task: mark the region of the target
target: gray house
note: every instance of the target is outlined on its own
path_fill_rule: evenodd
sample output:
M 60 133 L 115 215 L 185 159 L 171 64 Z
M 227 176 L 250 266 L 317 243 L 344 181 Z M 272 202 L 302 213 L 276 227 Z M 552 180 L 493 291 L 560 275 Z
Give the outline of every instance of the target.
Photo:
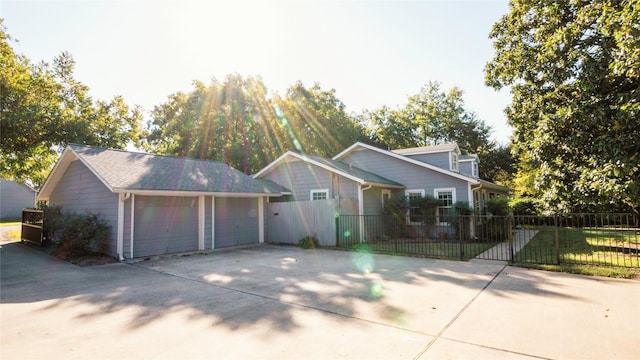
M 82 213 L 87 211 L 98 214 L 111 224 L 111 233 L 100 250 L 121 259 L 179 252 L 210 249 L 264 242 L 264 204 L 267 197 L 279 196 L 284 190 L 274 185 L 252 178 L 222 163 L 216 162 L 75 145 L 69 145 L 62 154 L 39 193 L 38 200 L 45 200 L 51 205 L 63 206 L 63 211 Z
M 271 199 L 269 204 L 272 208 L 276 202 L 306 202 L 320 200 L 334 203 L 325 211 L 349 215 L 380 215 L 387 200 L 391 198 L 431 196 L 442 201 L 435 214 L 438 225 L 448 227 L 447 217 L 453 210 L 453 205 L 459 201 L 466 202 L 480 211 L 484 208 L 485 201 L 489 198 L 508 194 L 508 188 L 478 178 L 479 160 L 477 155 L 463 155 L 456 144 L 450 144 L 388 151 L 362 143 L 356 143 L 331 159 L 288 152 L 280 157 L 256 174 L 255 178 L 268 180 L 287 189 L 279 199 Z M 314 232 L 315 228 L 304 227 L 297 235 Z M 312 209 L 324 206 L 317 202 L 312 208 L 306 205 L 304 213 L 309 213 Z M 360 219 L 360 233 L 364 233 L 365 227 L 364 220 Z M 268 208 L 268 213 L 281 214 L 281 208 L 272 211 Z M 343 202 L 352 202 L 354 206 L 344 206 Z M 407 218 L 410 224 L 412 217 L 408 213 Z
M 22 214 L 22 210 L 26 208 L 33 208 L 35 205 L 37 191 L 29 186 L 11 181 L 0 179 L 0 219 L 20 219 Z

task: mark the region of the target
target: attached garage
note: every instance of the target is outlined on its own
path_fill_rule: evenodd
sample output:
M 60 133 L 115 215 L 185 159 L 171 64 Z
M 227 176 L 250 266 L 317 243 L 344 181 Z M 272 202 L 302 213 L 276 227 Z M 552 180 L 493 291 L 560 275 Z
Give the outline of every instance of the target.
M 63 211 L 77 211 L 81 208 L 92 213 L 98 213 L 112 225 L 111 235 L 102 248 L 108 254 L 122 259 L 227 247 L 264 242 L 264 212 L 265 198 L 280 195 L 280 191 L 268 182 L 254 179 L 222 163 L 216 162 L 75 145 L 70 145 L 65 150 L 41 190 L 38 199 L 63 207 Z

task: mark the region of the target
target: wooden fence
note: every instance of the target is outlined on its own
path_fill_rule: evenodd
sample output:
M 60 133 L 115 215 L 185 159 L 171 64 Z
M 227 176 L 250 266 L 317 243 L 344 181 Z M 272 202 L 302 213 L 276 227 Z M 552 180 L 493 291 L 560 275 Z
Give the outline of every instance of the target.
M 357 214 L 358 205 L 356 200 L 341 200 L 331 199 L 329 200 L 299 201 L 291 202 L 276 202 L 267 204 L 266 221 L 266 241 L 270 243 L 285 244 L 297 244 L 301 238 L 308 235 L 315 236 L 321 246 L 336 246 L 336 228 L 335 216 L 340 215 Z

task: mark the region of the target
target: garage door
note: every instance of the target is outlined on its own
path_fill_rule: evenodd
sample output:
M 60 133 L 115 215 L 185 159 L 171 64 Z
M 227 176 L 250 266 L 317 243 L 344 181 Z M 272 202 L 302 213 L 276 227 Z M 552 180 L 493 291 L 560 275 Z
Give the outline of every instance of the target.
M 135 201 L 134 253 L 135 257 L 190 251 L 198 250 L 198 199 L 194 197 L 182 197 L 136 196 Z
M 259 243 L 258 199 L 252 198 L 216 198 L 215 203 L 215 244 L 216 248 L 220 248 L 241 245 Z

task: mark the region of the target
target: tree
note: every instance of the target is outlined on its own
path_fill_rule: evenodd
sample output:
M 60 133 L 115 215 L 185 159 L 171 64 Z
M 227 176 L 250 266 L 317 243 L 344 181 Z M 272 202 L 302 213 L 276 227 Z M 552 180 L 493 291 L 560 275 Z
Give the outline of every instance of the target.
M 142 116 L 138 107 L 130 109 L 119 96 L 109 101 L 94 101 L 88 94 L 89 88 L 73 78 L 74 61 L 70 54 L 64 52 L 54 59 L 53 64 L 44 63 L 32 64 L 25 56 L 16 54 L 10 44 L 11 38 L 6 32 L 0 19 L 0 101 L 0 141 L 2 145 L 2 155 L 0 159 L 0 177 L 28 183 L 37 187 L 43 183 L 62 149 L 69 143 L 75 143 L 116 148 L 122 148 L 131 142 L 135 144 L 139 139 L 139 122 Z
M 474 113 L 465 108 L 462 91 L 455 87 L 447 91 L 441 90 L 441 84 L 437 82 L 430 82 L 423 86 L 418 94 L 409 97 L 405 107 L 395 110 L 384 107 L 378 110 L 364 112 L 360 121 L 367 127 L 367 133 L 372 141 L 392 149 L 442 144 L 448 142 L 456 142 L 463 152 L 475 153 L 486 150 L 492 146 L 489 136 L 491 128 Z
M 499 89 L 510 85 L 513 98 L 507 110 L 508 121 L 514 129 L 514 145 L 516 153 L 521 157 L 525 154 L 537 167 L 535 177 L 537 192 L 549 208 L 566 211 L 629 210 L 640 213 L 640 27 L 640 2 L 633 0 L 600 1 L 594 0 L 562 0 L 558 1 L 512 1 L 509 12 L 494 25 L 490 37 L 494 40 L 495 56 L 485 67 L 487 85 Z
M 266 95 L 266 89 L 261 79 L 253 77 L 244 78 L 238 74 L 228 75 L 223 83 L 215 79 L 207 86 L 200 82 L 194 82 L 194 89 L 189 93 L 180 92 L 170 95 L 167 101 L 163 104 L 156 106 L 152 112 L 152 119 L 148 124 L 149 135 L 145 143 L 145 148 L 157 153 L 220 161 L 249 174 L 264 166 L 282 151 L 281 145 L 283 136 L 276 121 L 277 117 Z
M 355 142 L 364 139 L 363 131 L 355 119 L 346 112 L 346 106 L 336 97 L 335 90 L 322 90 L 318 82 L 308 89 L 299 81 L 287 90 L 285 97 L 276 96 L 274 102 L 280 124 L 284 125 L 286 134 L 294 149 L 307 153 L 321 156 L 330 157 L 338 153 Z
M 479 175 L 482 179 L 508 186 L 512 186 L 513 176 L 516 172 L 516 163 L 511 153 L 511 145 L 495 145 L 484 149 L 480 152 L 478 154 L 480 158 Z

